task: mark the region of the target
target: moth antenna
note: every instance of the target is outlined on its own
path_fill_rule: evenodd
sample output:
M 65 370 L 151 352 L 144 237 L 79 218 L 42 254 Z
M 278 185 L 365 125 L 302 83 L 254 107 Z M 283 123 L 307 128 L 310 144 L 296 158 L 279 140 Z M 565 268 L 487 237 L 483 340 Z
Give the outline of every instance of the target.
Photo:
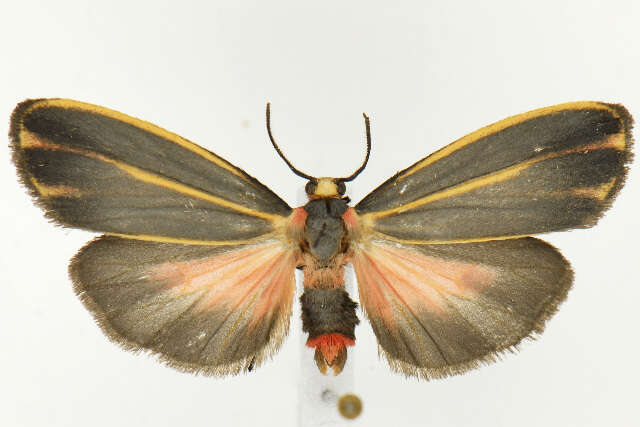
M 363 112 L 363 116 L 365 120 L 366 134 L 367 145 L 366 154 L 365 158 L 361 166 L 351 175 L 347 177 L 342 178 L 338 178 L 337 181 L 346 182 L 351 181 L 357 177 L 365 168 L 368 162 L 370 154 L 371 148 L 371 141 L 370 122 L 369 117 Z
M 284 161 L 291 170 L 297 175 L 310 181 L 317 181 L 317 178 L 304 173 L 293 166 L 293 165 L 285 156 L 277 144 L 272 134 L 270 123 L 270 104 L 271 103 L 267 102 L 266 107 L 266 124 L 269 137 L 272 144 L 275 149 L 279 155 Z

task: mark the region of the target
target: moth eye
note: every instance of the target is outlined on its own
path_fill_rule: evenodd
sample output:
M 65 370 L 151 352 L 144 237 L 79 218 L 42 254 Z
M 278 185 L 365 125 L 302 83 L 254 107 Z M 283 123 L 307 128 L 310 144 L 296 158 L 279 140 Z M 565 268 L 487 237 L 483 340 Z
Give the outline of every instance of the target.
M 337 190 L 339 195 L 344 195 L 346 191 L 346 186 L 344 182 L 340 181 L 338 181 L 337 184 Z
M 313 181 L 309 181 L 305 186 L 305 191 L 307 195 L 313 195 L 315 192 L 317 188 L 317 182 Z

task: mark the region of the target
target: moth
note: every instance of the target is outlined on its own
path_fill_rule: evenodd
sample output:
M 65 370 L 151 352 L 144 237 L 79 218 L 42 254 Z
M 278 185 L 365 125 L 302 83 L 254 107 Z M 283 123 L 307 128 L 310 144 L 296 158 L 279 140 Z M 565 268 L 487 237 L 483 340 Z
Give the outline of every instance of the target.
M 276 352 L 287 333 L 296 287 L 294 272 L 297 267 L 305 273 L 301 299 L 303 327 L 320 372 L 339 374 L 347 361 L 347 348 L 355 344 L 356 305 L 344 288 L 345 265 L 354 266 L 360 303 L 375 333 L 381 351 L 394 371 L 424 379 L 443 378 L 495 361 L 504 352 L 513 351 L 524 338 L 536 337 L 567 295 L 572 282 L 572 268 L 557 249 L 532 234 L 594 226 L 621 189 L 632 154 L 632 117 L 622 105 L 580 101 L 539 109 L 503 120 L 463 137 L 391 177 L 352 207 L 345 186 L 365 169 L 371 149 L 370 119 L 365 115 L 367 147 L 365 160 L 353 174 L 343 178 L 315 177 L 297 170 L 281 151 L 272 135 L 267 103 L 267 130 L 274 148 L 294 173 L 306 180 L 307 204 L 293 208 L 248 173 L 200 146 L 150 123 L 101 107 L 66 99 L 35 99 L 18 104 L 11 118 L 12 156 L 22 182 L 49 218 L 59 225 L 104 233 L 83 247 L 70 262 L 70 275 L 76 292 L 108 337 L 128 350 L 147 350 L 178 370 L 213 375 L 235 374 L 256 368 Z

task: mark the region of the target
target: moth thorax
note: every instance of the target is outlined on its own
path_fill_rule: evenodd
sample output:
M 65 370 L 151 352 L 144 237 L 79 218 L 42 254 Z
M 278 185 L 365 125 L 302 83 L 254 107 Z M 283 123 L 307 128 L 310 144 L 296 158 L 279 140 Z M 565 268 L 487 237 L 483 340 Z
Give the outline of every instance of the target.
M 347 359 L 347 352 L 346 347 L 354 345 L 355 341 L 355 327 L 359 322 L 355 310 L 357 305 L 343 288 L 331 289 L 315 289 L 305 288 L 303 295 L 301 295 L 303 331 L 308 332 L 307 346 L 315 348 L 315 360 L 319 370 L 326 375 L 330 366 L 335 376 L 341 372 Z
M 346 230 L 342 216 L 348 209 L 347 201 L 342 199 L 328 198 L 311 200 L 304 206 L 307 216 L 305 223 L 304 236 L 308 245 L 309 250 L 313 255 L 320 266 L 327 266 L 330 260 L 341 251 L 343 240 Z

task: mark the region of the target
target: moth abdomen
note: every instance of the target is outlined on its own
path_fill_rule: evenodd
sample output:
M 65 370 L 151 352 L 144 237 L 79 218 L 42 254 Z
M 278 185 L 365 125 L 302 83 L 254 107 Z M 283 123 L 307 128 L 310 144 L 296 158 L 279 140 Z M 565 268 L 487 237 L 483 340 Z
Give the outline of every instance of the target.
M 324 334 L 333 333 L 339 333 L 351 339 L 355 339 L 354 330 L 359 321 L 355 312 L 357 305 L 343 288 L 325 289 L 319 289 L 305 288 L 304 292 L 300 299 L 302 306 L 303 331 L 309 332 L 309 340 Z
M 326 374 L 329 366 L 333 368 L 334 374 L 341 373 L 347 358 L 346 347 L 354 345 L 355 335 L 355 327 L 359 322 L 355 311 L 357 305 L 343 288 L 321 289 L 305 288 L 304 292 L 300 299 L 302 306 L 303 331 L 309 333 L 309 337 L 307 341 L 308 346 L 316 349 L 315 359 L 320 371 Z

